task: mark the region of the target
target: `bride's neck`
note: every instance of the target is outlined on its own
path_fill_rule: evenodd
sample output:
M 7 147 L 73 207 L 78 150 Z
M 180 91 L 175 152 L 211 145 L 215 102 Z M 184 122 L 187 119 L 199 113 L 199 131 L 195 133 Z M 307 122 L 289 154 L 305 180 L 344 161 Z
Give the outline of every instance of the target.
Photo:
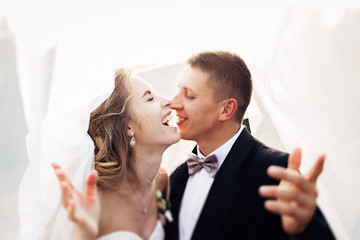
M 133 158 L 134 164 L 134 166 L 135 170 L 140 182 L 138 183 L 142 185 L 141 187 L 149 187 L 154 180 L 158 172 L 161 165 L 162 157 L 164 150 L 160 149 L 159 148 L 156 152 L 156 149 L 151 149 L 137 148 L 139 149 L 135 149 L 134 160 Z

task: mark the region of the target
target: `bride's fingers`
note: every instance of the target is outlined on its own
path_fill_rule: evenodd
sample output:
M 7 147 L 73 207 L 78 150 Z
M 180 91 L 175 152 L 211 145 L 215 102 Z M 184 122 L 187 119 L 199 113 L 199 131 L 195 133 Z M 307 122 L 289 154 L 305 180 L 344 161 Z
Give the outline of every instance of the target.
M 63 170 L 62 169 L 58 169 L 55 171 L 58 179 L 60 183 L 66 183 L 71 189 L 75 189 L 74 188 L 71 182 L 67 177 Z
M 75 201 L 70 201 L 69 203 L 68 214 L 68 218 L 73 222 L 76 224 L 91 237 L 91 240 L 93 235 L 95 239 L 96 235 L 97 237 L 97 228 L 98 230 L 97 223 L 94 221 L 90 221 L 92 220 L 83 215 L 81 211 L 79 211 L 78 207 L 80 206 L 76 205 Z
M 70 180 L 66 175 L 64 171 L 62 170 L 60 166 L 54 163 L 52 163 L 52 165 L 55 171 L 55 173 L 60 183 L 63 182 L 67 182 L 72 189 L 73 187 Z
M 67 182 L 62 182 L 60 183 L 61 191 L 61 197 L 62 205 L 66 208 L 70 207 L 69 206 L 69 202 L 71 201 L 74 201 L 74 197 L 73 190 L 68 184 Z
M 62 168 L 57 164 L 55 163 L 51 163 L 51 167 L 52 166 L 54 170 Z
M 61 200 L 62 204 L 65 208 L 66 209 L 68 208 L 69 204 L 69 200 L 70 200 L 69 196 L 69 192 L 68 187 L 66 182 L 62 182 L 60 183 L 61 193 Z
M 85 194 L 87 196 L 96 197 L 97 195 L 97 188 L 96 184 L 98 179 L 98 174 L 96 170 L 92 171 L 87 179 L 86 183 Z
M 79 224 L 79 220 L 76 216 L 76 206 L 75 201 L 71 200 L 70 199 L 69 204 L 67 209 L 68 211 L 68 218 L 72 221 L 78 224 Z
M 68 201 L 69 203 L 68 195 L 68 191 L 67 184 L 62 182 L 60 183 L 61 193 L 61 200 L 62 204 L 65 208 L 66 209 L 67 209 L 69 204 Z
M 80 213 L 79 215 L 78 207 L 75 202 L 76 201 L 71 200 L 69 203 L 68 214 L 68 218 L 72 221 L 80 226 L 80 227 L 85 228 L 87 227 L 87 222 L 84 217 Z
M 62 180 L 61 176 L 59 176 L 59 175 L 61 171 L 61 167 L 55 163 L 53 163 L 51 164 L 57 177 L 60 183 Z

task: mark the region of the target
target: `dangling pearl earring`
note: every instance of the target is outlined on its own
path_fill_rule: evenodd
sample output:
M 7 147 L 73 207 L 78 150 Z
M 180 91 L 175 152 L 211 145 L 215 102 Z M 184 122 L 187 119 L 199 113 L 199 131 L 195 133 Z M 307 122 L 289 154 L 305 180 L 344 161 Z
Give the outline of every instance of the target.
M 132 131 L 131 134 L 132 137 L 130 141 L 130 147 L 134 148 L 136 144 L 136 141 L 134 137 L 134 133 Z

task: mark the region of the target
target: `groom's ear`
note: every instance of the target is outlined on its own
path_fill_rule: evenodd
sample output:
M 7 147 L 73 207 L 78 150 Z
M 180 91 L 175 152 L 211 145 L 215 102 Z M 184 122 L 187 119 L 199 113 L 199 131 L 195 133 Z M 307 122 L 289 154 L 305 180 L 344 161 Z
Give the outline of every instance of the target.
M 220 121 L 226 121 L 232 117 L 236 111 L 238 106 L 237 101 L 233 98 L 229 98 L 231 99 L 227 99 L 223 101 L 222 100 L 221 108 L 221 112 L 219 118 Z

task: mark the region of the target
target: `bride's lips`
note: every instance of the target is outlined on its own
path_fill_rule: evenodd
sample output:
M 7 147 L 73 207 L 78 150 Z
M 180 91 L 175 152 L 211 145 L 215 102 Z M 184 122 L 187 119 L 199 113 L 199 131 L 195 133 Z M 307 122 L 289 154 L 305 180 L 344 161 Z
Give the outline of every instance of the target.
M 170 114 L 171 116 L 171 111 L 169 111 L 164 115 L 166 116 L 162 117 L 161 122 L 163 125 L 167 125 L 167 123 L 171 117 Z
M 169 127 L 176 127 L 176 118 L 172 111 L 170 111 L 165 114 L 165 115 L 161 120 L 162 125 Z

